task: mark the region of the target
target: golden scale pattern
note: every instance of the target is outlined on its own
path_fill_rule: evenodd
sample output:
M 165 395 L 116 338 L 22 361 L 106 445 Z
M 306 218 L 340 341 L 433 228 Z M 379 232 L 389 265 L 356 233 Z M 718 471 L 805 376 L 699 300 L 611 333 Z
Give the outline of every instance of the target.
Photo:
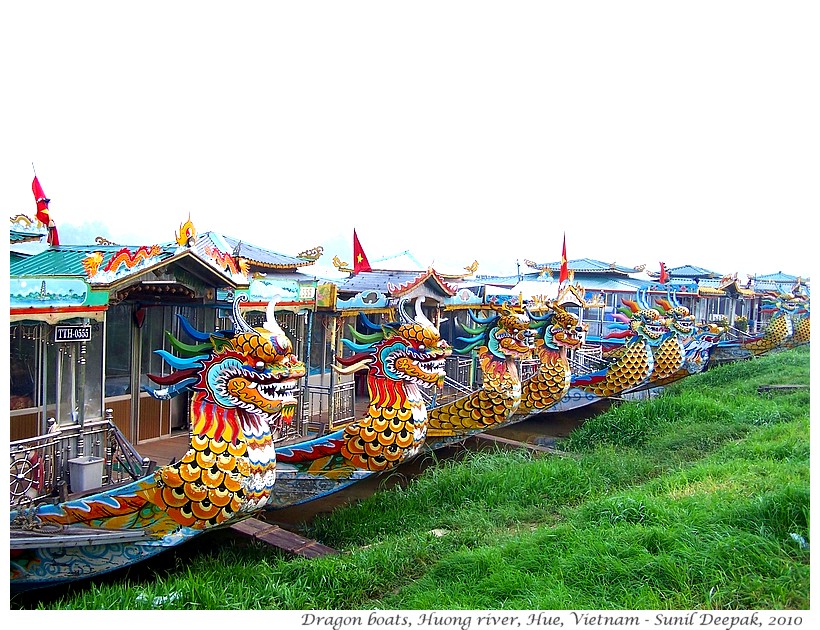
M 261 335 L 253 333 L 243 333 L 234 337 L 231 344 L 241 353 L 250 356 L 256 357 L 266 363 L 273 363 L 279 358 L 273 346 L 267 338 Z
M 346 427 L 344 431 L 345 441 L 341 451 L 343 457 L 354 467 L 372 471 L 380 471 L 397 464 L 407 455 L 408 449 L 421 447 L 420 440 L 417 444 L 414 435 L 415 423 L 412 406 L 409 401 L 405 401 L 401 408 L 371 405 L 368 409 L 368 417 Z
M 193 528 L 200 528 L 219 524 L 231 518 L 242 507 L 245 496 L 241 481 L 250 474 L 250 465 L 246 457 L 247 446 L 243 441 L 235 444 L 219 439 L 212 439 L 206 436 L 193 436 L 190 448 L 179 462 L 165 467 L 159 471 L 160 481 L 151 500 L 168 511 L 175 521 Z
M 657 350 L 653 351 L 654 363 L 653 370 L 650 380 L 654 382 L 663 379 L 671 377 L 683 367 L 685 360 L 685 355 L 683 345 L 677 336 L 671 336 L 664 341 Z
M 810 342 L 810 318 L 804 316 L 795 323 L 794 327 L 793 344 L 798 345 L 805 344 Z
M 644 381 L 649 375 L 651 367 L 648 344 L 639 342 L 626 345 L 617 361 L 610 365 L 604 380 L 599 383 L 580 388 L 601 397 L 608 397 L 637 385 Z
M 522 390 L 521 403 L 518 409 L 518 413 L 528 413 L 533 410 L 547 409 L 560 401 L 570 388 L 571 378 L 571 373 L 568 362 L 564 360 L 556 353 L 550 353 L 546 348 L 542 338 L 536 341 L 536 351 L 539 357 L 540 363 L 538 370 L 535 375 L 522 383 Z
M 442 407 L 428 411 L 428 436 L 445 436 L 494 426 L 505 421 L 515 410 L 520 399 L 516 392 L 520 394 L 520 381 L 505 370 L 499 376 L 489 367 L 492 355 L 486 347 L 481 347 L 479 358 L 485 379 L 484 388 L 467 396 Z
M 770 321 L 761 339 L 744 344 L 742 347 L 756 355 L 764 353 L 780 345 L 785 340 L 788 335 L 788 329 L 785 316 L 779 315 Z

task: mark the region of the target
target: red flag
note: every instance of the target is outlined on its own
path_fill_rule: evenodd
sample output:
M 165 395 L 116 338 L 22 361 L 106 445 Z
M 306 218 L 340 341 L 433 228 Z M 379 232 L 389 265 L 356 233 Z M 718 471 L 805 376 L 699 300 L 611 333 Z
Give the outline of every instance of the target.
M 660 262 L 660 272 L 659 281 L 662 285 L 669 281 L 670 277 L 668 273 L 664 262 Z
M 561 265 L 560 270 L 559 281 L 559 285 L 567 281 L 569 276 L 568 271 L 568 264 L 566 252 L 566 239 L 564 234 L 562 250 Z
M 354 272 L 354 274 L 363 271 L 371 271 L 371 267 L 367 258 L 358 239 L 356 232 L 354 227 L 353 242 Z
M 59 238 L 56 226 L 50 216 L 48 205 L 50 201 L 46 196 L 36 175 L 35 174 L 32 184 L 32 191 L 35 198 L 37 210 L 35 215 L 38 221 L 48 228 L 48 243 L 51 245 L 59 245 Z
M 37 211 L 36 216 L 37 220 L 47 227 L 50 219 L 48 205 L 50 199 L 46 198 L 45 194 L 40 184 L 38 179 L 35 174 L 32 184 L 32 189 L 36 202 Z

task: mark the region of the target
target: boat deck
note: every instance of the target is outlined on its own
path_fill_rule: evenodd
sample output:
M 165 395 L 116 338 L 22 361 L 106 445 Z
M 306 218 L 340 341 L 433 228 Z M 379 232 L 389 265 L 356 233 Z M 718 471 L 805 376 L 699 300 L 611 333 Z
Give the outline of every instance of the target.
M 188 432 L 183 430 L 178 430 L 167 436 L 137 443 L 134 447 L 142 457 L 146 457 L 160 466 L 164 466 L 174 461 L 178 461 L 187 451 L 190 446 L 190 438 Z M 364 418 L 367 414 L 368 401 L 362 400 L 357 403 L 355 413 L 355 418 Z M 316 435 L 310 435 L 295 441 L 302 441 L 306 439 L 312 439 Z
M 186 452 L 190 446 L 190 437 L 187 431 L 179 431 L 171 434 L 170 436 L 139 443 L 135 447 L 137 451 L 142 457 L 146 457 L 160 466 L 164 466 L 174 461 L 178 461 Z

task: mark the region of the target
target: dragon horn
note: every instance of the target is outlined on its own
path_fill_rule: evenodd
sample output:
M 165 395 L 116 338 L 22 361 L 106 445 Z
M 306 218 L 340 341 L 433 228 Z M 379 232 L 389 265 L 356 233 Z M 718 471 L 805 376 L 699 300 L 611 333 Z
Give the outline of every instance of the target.
M 637 293 L 638 303 L 641 309 L 649 309 L 650 307 L 647 300 L 647 293 L 645 289 L 639 289 Z
M 429 320 L 424 314 L 421 307 L 421 302 L 422 298 L 420 296 L 415 299 L 415 304 L 416 322 L 424 326 L 428 326 L 431 328 L 435 328 L 434 324 L 431 322 Z
M 529 308 L 525 308 L 524 311 L 531 321 L 536 322 L 543 322 L 547 321 L 552 317 L 554 313 L 549 311 L 543 314 L 539 315 L 533 312 Z M 548 301 L 546 305 L 556 313 L 560 309 L 562 308 L 552 301 Z
M 412 324 L 413 320 L 408 316 L 405 310 L 405 306 L 408 300 L 407 298 L 402 298 L 399 302 L 397 309 L 398 317 L 400 324 Z
M 363 312 L 359 312 L 358 316 L 359 320 L 368 330 L 375 331 L 381 331 L 382 329 L 380 325 L 374 324 Z
M 471 309 L 469 309 L 468 314 L 471 320 L 478 324 L 488 324 L 494 321 L 497 315 L 491 315 L 486 318 L 481 317 Z
M 249 301 L 248 295 L 240 294 L 235 297 L 232 307 L 232 317 L 236 331 L 242 333 L 251 333 L 256 332 L 248 324 L 242 316 L 239 307 L 240 303 Z
M 272 297 L 267 306 L 266 311 L 266 319 L 263 325 L 266 330 L 277 335 L 285 336 L 285 334 L 278 323 L 275 316 L 275 306 L 279 296 L 277 295 Z

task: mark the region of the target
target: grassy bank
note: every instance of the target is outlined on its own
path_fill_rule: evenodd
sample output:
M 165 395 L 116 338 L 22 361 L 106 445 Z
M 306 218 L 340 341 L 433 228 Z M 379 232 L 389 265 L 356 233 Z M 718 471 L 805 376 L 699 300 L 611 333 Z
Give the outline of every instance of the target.
M 759 384 L 809 384 L 809 349 L 800 348 L 720 367 L 671 386 L 663 396 L 643 402 L 622 404 L 588 421 L 558 445 L 564 455 L 534 455 L 524 452 L 476 453 L 459 462 L 441 461 L 406 487 L 392 489 L 313 521 L 309 534 L 342 554 L 313 560 L 288 558 L 265 546 L 216 534 L 211 551 L 180 557 L 176 565 L 149 581 L 96 584 L 43 607 L 59 609 L 547 609 L 809 609 L 809 389 L 759 394 Z

